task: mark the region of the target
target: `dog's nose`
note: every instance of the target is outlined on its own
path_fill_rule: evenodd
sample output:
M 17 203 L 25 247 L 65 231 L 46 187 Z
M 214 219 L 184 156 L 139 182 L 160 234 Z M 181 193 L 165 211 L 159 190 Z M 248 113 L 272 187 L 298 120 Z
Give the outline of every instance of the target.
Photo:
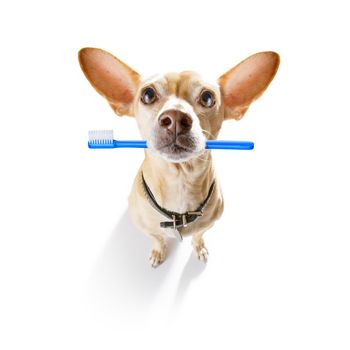
M 191 129 L 193 120 L 192 119 L 189 115 L 179 110 L 173 109 L 165 111 L 159 116 L 159 117 L 158 121 L 161 128 L 167 129 L 175 134 L 178 134 L 182 132 L 186 132 L 190 130 Z

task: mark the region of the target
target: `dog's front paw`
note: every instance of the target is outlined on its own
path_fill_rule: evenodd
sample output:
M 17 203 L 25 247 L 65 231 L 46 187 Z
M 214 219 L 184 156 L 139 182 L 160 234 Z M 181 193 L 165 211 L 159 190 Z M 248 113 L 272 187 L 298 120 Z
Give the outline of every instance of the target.
M 194 241 L 193 240 L 193 245 L 194 251 L 200 261 L 202 261 L 206 263 L 208 259 L 209 253 L 206 247 L 205 247 L 203 239 L 200 239 L 198 242 Z
M 208 255 L 209 255 L 207 248 L 205 246 L 201 248 L 196 250 L 197 256 L 199 260 L 204 262 L 206 263 L 208 259 Z
M 154 249 L 151 252 L 150 258 L 149 259 L 152 267 L 155 268 L 157 267 L 164 261 L 165 257 L 165 251 L 161 251 Z

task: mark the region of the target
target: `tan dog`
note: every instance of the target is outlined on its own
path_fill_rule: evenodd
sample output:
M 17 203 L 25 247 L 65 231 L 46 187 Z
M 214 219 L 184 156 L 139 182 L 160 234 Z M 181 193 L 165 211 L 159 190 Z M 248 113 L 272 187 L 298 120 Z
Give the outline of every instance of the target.
M 164 261 L 166 253 L 166 235 L 180 236 L 191 233 L 194 250 L 200 260 L 207 261 L 208 254 L 202 236 L 223 213 L 223 198 L 212 163 L 211 151 L 205 150 L 205 139 L 216 139 L 223 121 L 229 119 L 241 119 L 251 103 L 260 96 L 272 80 L 279 66 L 279 56 L 273 52 L 261 52 L 249 57 L 219 78 L 218 82 L 210 83 L 202 80 L 198 74 L 191 72 L 173 73 L 142 80 L 139 74 L 110 54 L 102 50 L 93 48 L 84 48 L 79 53 L 79 59 L 82 70 L 97 92 L 104 96 L 117 114 L 135 116 L 141 135 L 147 142 L 148 147 L 145 151 L 145 158 L 135 179 L 129 199 L 129 212 L 137 227 L 151 237 L 154 243 L 150 258 L 151 264 L 154 268 Z

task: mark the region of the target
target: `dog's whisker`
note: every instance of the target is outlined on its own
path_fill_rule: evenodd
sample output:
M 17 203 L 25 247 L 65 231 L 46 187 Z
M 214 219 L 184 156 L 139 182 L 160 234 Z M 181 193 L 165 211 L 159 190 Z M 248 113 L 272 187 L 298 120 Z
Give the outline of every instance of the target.
M 208 162 L 212 161 L 209 159 L 203 158 L 205 157 L 200 155 L 196 158 L 202 161 Z
M 211 133 L 208 131 L 204 129 L 202 129 L 203 132 L 208 134 L 208 136 L 210 136 L 214 138 L 216 137 Z

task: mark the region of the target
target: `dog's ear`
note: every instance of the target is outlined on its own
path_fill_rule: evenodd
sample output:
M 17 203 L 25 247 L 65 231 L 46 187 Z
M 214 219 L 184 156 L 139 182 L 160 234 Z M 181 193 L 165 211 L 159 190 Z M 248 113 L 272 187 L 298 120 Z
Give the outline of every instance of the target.
M 140 78 L 139 74 L 137 73 L 121 61 L 109 53 L 103 50 L 95 48 L 84 48 L 79 51 L 78 56 L 81 68 L 89 81 L 99 94 L 105 97 L 115 112 L 119 115 L 132 115 L 132 104 L 139 84 Z
M 261 95 L 273 79 L 277 71 L 279 64 L 279 55 L 274 52 L 261 52 L 249 57 L 220 77 L 218 81 L 223 99 L 224 107 L 225 119 L 241 119 L 251 103 Z

